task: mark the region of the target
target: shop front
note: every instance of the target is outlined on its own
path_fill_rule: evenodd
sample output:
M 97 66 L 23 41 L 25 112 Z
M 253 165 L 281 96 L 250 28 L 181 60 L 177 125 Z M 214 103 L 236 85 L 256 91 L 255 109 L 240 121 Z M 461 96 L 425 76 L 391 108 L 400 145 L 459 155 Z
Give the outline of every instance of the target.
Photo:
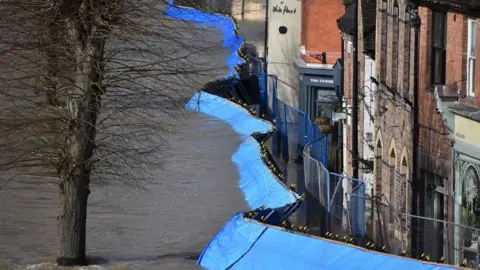
M 468 107 L 464 105 L 456 105 L 448 109 L 455 115 L 454 126 L 454 138 L 455 142 L 454 151 L 454 169 L 455 223 L 462 226 L 455 226 L 455 237 L 454 241 L 455 245 L 455 262 L 460 263 L 464 258 L 471 262 L 476 260 L 479 246 L 479 230 L 474 228 L 480 228 L 480 119 L 472 118 L 472 111 L 477 109 Z
M 334 65 L 322 64 L 312 64 L 306 63 L 301 59 L 297 59 L 294 63 L 295 68 L 299 73 L 299 109 L 307 114 L 310 118 L 316 122 L 322 134 L 330 134 L 329 139 L 328 154 L 329 166 L 332 171 L 336 171 L 338 156 L 338 146 L 341 145 L 342 131 L 341 122 L 336 117 L 336 112 L 341 109 L 342 105 L 341 98 L 341 77 L 342 67 L 338 60 Z

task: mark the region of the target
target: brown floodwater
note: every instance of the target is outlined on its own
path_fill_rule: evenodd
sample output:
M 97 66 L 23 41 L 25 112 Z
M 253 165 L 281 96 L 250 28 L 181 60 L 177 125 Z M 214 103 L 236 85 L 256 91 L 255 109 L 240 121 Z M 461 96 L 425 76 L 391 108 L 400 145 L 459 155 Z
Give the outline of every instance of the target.
M 170 146 L 169 152 L 164 169 L 158 171 L 158 181 L 146 185 L 144 190 L 133 190 L 128 187 L 119 185 L 92 185 L 92 192 L 89 199 L 87 233 L 87 253 L 97 265 L 87 267 L 87 269 L 196 269 L 195 258 L 209 241 L 236 212 L 249 209 L 238 186 L 239 175 L 230 158 L 243 140 L 227 124 L 199 113 L 186 113 L 176 119 L 177 132 L 164 135 Z M 19 175 L 0 190 L 0 269 L 57 269 L 54 263 L 56 250 L 56 217 L 58 206 L 58 190 L 55 177 Z M 2 183 L 7 179 L 1 177 Z

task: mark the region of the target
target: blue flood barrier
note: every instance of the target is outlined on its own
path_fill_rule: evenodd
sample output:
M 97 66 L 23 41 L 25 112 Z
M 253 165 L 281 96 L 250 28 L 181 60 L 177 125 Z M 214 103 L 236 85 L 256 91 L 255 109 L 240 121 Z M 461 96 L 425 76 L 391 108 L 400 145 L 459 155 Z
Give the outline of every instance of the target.
M 438 270 L 457 269 L 431 264 L 425 264 L 418 261 L 400 258 L 386 255 L 303 235 L 287 232 L 279 228 L 251 221 L 245 220 L 241 213 L 235 215 L 210 242 L 203 251 L 196 264 L 211 269 L 323 269 L 327 270 L 340 269 L 383 269 Z M 245 195 L 247 201 L 253 209 L 263 205 L 274 208 L 282 206 L 294 201 L 296 194 L 288 191 L 266 167 L 260 157 L 261 153 L 258 143 L 250 137 L 239 148 L 231 159 L 237 164 L 240 175 L 240 186 Z M 187 108 L 196 110 L 221 119 L 229 123 L 240 134 L 248 136 L 255 131 L 265 133 L 271 128 L 270 124 L 253 117 L 243 108 L 222 98 L 203 92 L 199 92 L 186 104 Z M 174 1 L 170 0 L 170 4 L 165 11 L 166 15 L 171 17 L 216 27 L 222 30 L 224 37 L 223 46 L 230 48 L 232 53 L 225 63 L 231 69 L 226 77 L 237 76 L 234 66 L 245 62 L 236 54 L 245 40 L 234 33 L 235 25 L 231 19 L 222 15 L 204 12 L 191 8 L 174 6 Z
M 235 24 L 231 18 L 224 15 L 202 11 L 188 7 L 183 7 L 174 5 L 174 1 L 170 0 L 164 12 L 166 16 L 173 18 L 197 23 L 203 25 L 216 27 L 222 31 L 224 38 L 222 45 L 227 48 L 230 48 L 231 52 L 230 56 L 225 60 L 225 65 L 231 69 L 226 76 L 226 78 L 234 77 L 239 78 L 239 75 L 234 71 L 235 66 L 245 63 L 245 62 L 237 53 L 245 41 L 243 37 L 236 34 L 235 31 Z
M 266 167 L 261 158 L 261 151 L 259 143 L 254 139 L 250 137 L 242 143 L 236 152 L 232 157 L 232 161 L 236 164 L 240 175 L 240 181 L 239 185 L 243 192 L 246 200 L 251 208 L 254 209 L 264 205 L 268 208 L 275 208 L 282 207 L 290 203 L 295 202 L 298 195 L 295 193 L 288 190 L 278 178 Z
M 258 143 L 253 139 L 250 138 L 243 143 L 232 157 L 232 160 L 236 163 L 240 176 L 240 186 L 244 194 L 246 200 L 253 209 L 263 205 L 270 207 L 281 207 L 288 203 L 296 201 L 296 193 L 291 192 L 281 184 L 268 169 L 261 159 L 261 152 Z M 249 136 L 254 132 L 266 133 L 274 126 L 270 123 L 253 116 L 244 108 L 223 98 L 199 90 L 185 105 L 186 109 L 194 110 L 219 118 L 230 124 L 237 133 L 245 136 Z M 166 9 L 165 15 L 174 18 L 195 22 L 200 24 L 213 26 L 222 30 L 224 37 L 223 46 L 230 48 L 232 52 L 225 62 L 227 66 L 231 69 L 226 77 L 235 76 L 239 77 L 233 69 L 236 65 L 244 63 L 244 60 L 238 56 L 237 52 L 241 47 L 245 39 L 235 34 L 235 24 L 231 18 L 223 15 L 205 12 L 191 8 L 175 6 L 173 0 L 170 0 L 169 4 Z
M 259 143 L 250 136 L 248 139 L 242 143 L 232 157 L 232 161 L 236 164 L 240 177 L 239 185 L 250 207 L 255 209 L 263 205 L 273 208 L 281 207 L 289 203 L 295 202 L 297 197 L 295 193 L 289 191 L 265 165 L 261 158 L 261 151 Z M 242 135 L 248 136 L 254 132 L 266 133 L 273 127 L 270 123 L 252 116 L 247 110 L 239 105 L 225 99 L 212 94 L 201 91 L 196 93 L 185 105 L 187 109 L 195 110 L 220 119 L 230 124 L 235 131 Z
M 359 248 L 316 238 L 300 234 L 291 233 L 277 227 L 269 226 L 249 220 L 244 219 L 241 213 L 235 215 L 212 240 L 204 250 L 198 260 L 198 264 L 209 269 L 260 269 L 264 270 L 293 269 L 343 270 L 348 269 L 368 269 L 372 270 L 397 269 L 422 270 L 438 270 L 457 269 L 444 266 L 427 263 L 369 251 Z
M 266 133 L 273 127 L 270 123 L 266 121 L 258 119 L 250 114 L 246 109 L 237 104 L 218 96 L 202 91 L 197 93 L 184 105 L 188 109 L 198 111 L 220 119 L 231 125 L 234 130 L 238 133 L 245 136 L 249 136 L 254 132 Z

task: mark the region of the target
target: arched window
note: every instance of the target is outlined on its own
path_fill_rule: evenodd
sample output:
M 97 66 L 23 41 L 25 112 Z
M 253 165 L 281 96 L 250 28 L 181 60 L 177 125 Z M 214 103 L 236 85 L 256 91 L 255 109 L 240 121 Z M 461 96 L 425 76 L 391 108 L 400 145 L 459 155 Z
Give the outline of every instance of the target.
M 390 223 L 393 223 L 395 219 L 396 214 L 395 216 L 394 208 L 396 211 L 396 174 L 397 158 L 396 152 L 395 141 L 393 138 L 392 140 L 389 151 L 389 167 L 390 165 L 389 172 L 389 194 L 388 201 L 389 205 L 392 210 L 389 216 Z
M 404 147 L 402 151 L 401 161 L 400 168 L 400 173 L 402 177 L 402 183 L 401 183 L 403 187 L 402 189 L 403 191 L 401 195 L 402 201 L 403 202 L 401 206 L 400 207 L 403 213 L 404 212 L 408 212 L 409 206 L 410 197 L 409 178 L 410 180 L 408 161 L 408 156 L 407 149 Z
M 395 167 L 396 163 L 396 155 L 395 150 L 394 148 L 390 148 L 389 163 L 390 166 Z
M 383 193 L 382 186 L 382 171 L 383 157 L 382 140 L 381 133 L 379 130 L 376 137 L 375 151 L 374 170 L 374 179 L 375 183 L 374 187 L 374 191 L 373 195 L 378 197 L 381 198 Z

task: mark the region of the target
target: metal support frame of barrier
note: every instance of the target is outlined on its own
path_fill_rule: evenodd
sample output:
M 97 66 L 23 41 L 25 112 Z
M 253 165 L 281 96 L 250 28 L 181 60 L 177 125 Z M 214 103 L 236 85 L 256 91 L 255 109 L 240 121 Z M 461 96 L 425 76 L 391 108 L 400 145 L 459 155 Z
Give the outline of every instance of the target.
M 284 147 L 285 151 L 284 155 L 287 161 L 288 159 L 289 161 L 289 150 L 288 133 L 288 128 L 287 111 L 287 105 L 284 103 L 283 102 L 284 116 L 283 114 L 285 132 L 284 133 Z
M 309 120 L 307 115 L 305 113 L 304 116 L 304 132 L 303 137 L 304 141 L 304 145 L 306 145 L 308 142 L 309 137 L 308 136 L 308 124 L 307 126 L 308 120 Z
M 459 245 L 463 237 L 450 237 L 449 233 L 454 232 L 458 232 L 465 230 L 476 232 L 472 234 L 480 235 L 480 229 L 452 222 L 446 220 L 436 219 L 428 217 L 415 215 L 398 211 L 394 209 L 389 209 L 397 215 L 402 217 L 406 220 L 411 219 L 416 219 L 419 224 L 429 222 L 441 224 L 444 229 L 442 233 L 446 234 L 442 238 L 446 241 L 440 243 L 446 251 L 444 254 L 440 254 L 440 256 L 444 256 L 446 264 L 459 265 L 464 258 Z M 480 270 L 480 246 L 477 242 L 476 248 L 475 261 L 468 261 L 479 267 L 475 268 Z M 353 193 L 346 193 L 351 198 L 357 198 L 363 201 L 367 200 L 366 196 Z M 405 233 L 413 233 L 407 225 Z M 387 204 L 379 203 L 382 205 L 390 208 Z M 427 241 L 421 238 L 416 241 Z M 420 225 L 417 229 L 424 230 Z M 412 240 L 410 238 L 406 237 L 406 241 Z M 439 245 L 435 241 L 432 245 Z M 371 197 L 370 200 L 375 201 Z M 452 239 L 455 243 L 451 243 Z M 427 254 L 431 256 L 435 254 Z M 431 258 L 435 260 L 439 258 Z M 433 231 L 437 233 L 437 230 Z
M 331 228 L 332 223 L 331 214 L 331 206 L 330 202 L 331 198 L 330 193 L 330 188 L 331 184 L 330 179 L 330 174 L 328 174 L 327 177 L 327 221 L 328 231 L 332 231 L 332 226 Z
M 351 192 L 341 191 L 346 194 L 359 192 L 361 196 L 365 196 L 365 183 L 361 180 L 343 175 L 338 174 L 330 172 L 328 177 L 329 181 L 327 186 L 328 190 L 328 195 L 333 194 L 333 198 L 328 198 L 328 206 L 329 216 L 331 216 L 331 206 L 335 200 L 335 196 L 341 196 L 343 201 L 343 194 L 337 194 L 337 187 L 344 183 L 340 183 L 345 179 L 352 183 L 352 188 L 353 188 Z M 352 219 L 352 224 L 356 224 L 352 227 L 353 234 L 361 237 L 362 239 L 365 235 L 365 201 L 358 198 L 354 199 L 350 198 L 350 203 L 356 207 L 352 207 L 351 212 L 348 216 Z M 332 192 L 330 184 L 330 176 L 338 178 L 337 186 Z M 353 222 L 354 217 L 358 221 L 354 223 Z

